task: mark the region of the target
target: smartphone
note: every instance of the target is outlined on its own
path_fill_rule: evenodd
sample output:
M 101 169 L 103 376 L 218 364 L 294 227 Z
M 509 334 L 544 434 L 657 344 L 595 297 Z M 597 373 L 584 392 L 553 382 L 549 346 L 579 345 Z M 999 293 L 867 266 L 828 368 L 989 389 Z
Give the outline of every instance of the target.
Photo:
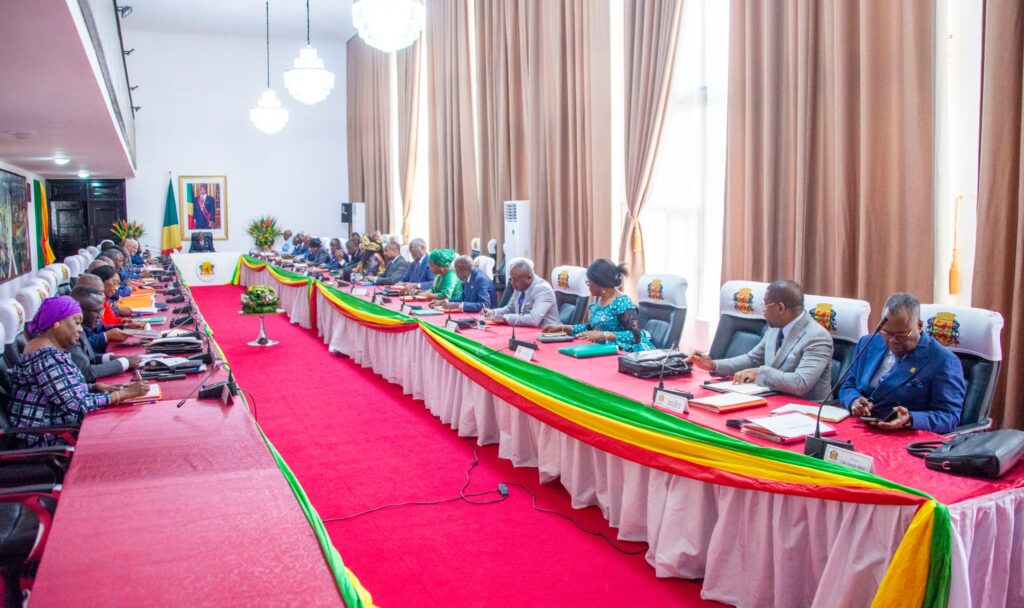
M 894 410 L 887 415 L 887 416 L 883 418 L 867 416 L 863 416 L 859 417 L 859 420 L 864 423 L 873 424 L 880 422 L 892 422 L 898 417 L 898 413 Z

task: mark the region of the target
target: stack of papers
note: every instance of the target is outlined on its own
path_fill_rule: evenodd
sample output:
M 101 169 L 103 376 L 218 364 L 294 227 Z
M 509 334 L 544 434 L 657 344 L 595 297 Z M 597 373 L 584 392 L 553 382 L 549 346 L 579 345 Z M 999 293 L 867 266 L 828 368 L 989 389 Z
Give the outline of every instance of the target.
M 791 403 L 772 410 L 771 415 L 777 415 L 791 413 L 800 413 L 814 418 L 817 416 L 818 406 L 803 404 L 795 404 Z M 829 422 L 838 423 L 850 416 L 849 410 L 839 407 L 826 405 L 822 410 L 821 420 Z
M 717 413 L 762 406 L 768 403 L 765 399 L 758 397 L 745 395 L 734 393 L 725 393 L 718 395 L 694 398 L 689 400 L 689 404 L 694 407 L 711 411 Z
M 756 395 L 771 391 L 773 389 L 754 383 L 745 383 L 737 384 L 730 380 L 725 381 L 705 384 L 705 388 L 721 392 L 729 392 L 747 395 Z
M 741 432 L 774 442 L 783 444 L 798 441 L 809 435 L 813 435 L 815 431 L 815 420 L 800 413 L 789 413 L 780 415 L 756 418 L 741 426 Z M 820 427 L 822 435 L 830 435 L 835 433 L 835 429 L 823 423 Z

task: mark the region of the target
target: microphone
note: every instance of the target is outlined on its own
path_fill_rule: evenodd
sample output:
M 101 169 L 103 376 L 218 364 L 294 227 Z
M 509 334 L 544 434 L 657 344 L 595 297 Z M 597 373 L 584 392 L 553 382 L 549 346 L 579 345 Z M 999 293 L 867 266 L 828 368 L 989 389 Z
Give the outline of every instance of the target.
M 833 445 L 845 449 L 853 451 L 853 446 L 852 442 L 826 438 L 822 438 L 820 432 L 821 415 L 825 404 L 832 398 L 848 376 L 875 336 L 879 334 L 889 320 L 884 315 L 865 343 L 865 347 L 857 353 L 850 364 L 820 403 L 816 417 L 815 431 L 814 435 L 805 438 L 805 454 L 816 458 L 823 459 L 827 445 Z
M 658 377 L 659 381 L 658 386 L 654 388 L 652 396 L 652 407 L 658 403 L 659 393 L 663 392 L 680 398 L 691 399 L 695 396 L 690 392 L 673 389 L 666 389 L 664 385 L 664 375 L 669 359 L 677 353 L 672 352 L 663 356 L 662 359 Z M 681 368 L 671 368 L 677 370 Z
M 193 389 L 176 404 L 176 408 L 181 408 L 187 400 L 197 393 L 206 381 L 207 381 L 218 371 L 221 366 L 221 362 L 218 362 L 213 365 L 208 373 L 201 381 L 197 383 Z
M 512 329 L 512 334 L 509 340 L 508 349 L 514 352 L 520 347 L 528 348 L 536 351 L 540 348 L 535 342 L 523 341 L 516 339 L 515 329 L 522 316 L 522 308 L 519 306 L 516 313 L 517 317 L 511 325 Z

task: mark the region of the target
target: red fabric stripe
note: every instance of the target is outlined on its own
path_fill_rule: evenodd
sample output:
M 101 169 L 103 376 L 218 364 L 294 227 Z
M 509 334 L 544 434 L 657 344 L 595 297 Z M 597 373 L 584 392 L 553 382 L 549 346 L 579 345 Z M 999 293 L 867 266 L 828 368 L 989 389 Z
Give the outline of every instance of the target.
M 440 345 L 427 331 L 430 345 L 447 361 L 472 380 L 505 401 L 535 418 L 578 440 L 608 452 L 646 466 L 700 481 L 737 488 L 855 503 L 890 505 L 913 505 L 923 503 L 925 499 L 915 495 L 863 488 L 849 488 L 813 485 L 803 485 L 752 478 L 681 460 L 603 435 L 561 417 L 536 404 L 494 380 L 466 363 Z
M 330 306 L 338 311 L 347 318 L 365 327 L 379 331 L 389 333 L 399 333 L 414 330 L 419 328 L 418 323 L 405 323 L 398 325 L 385 325 L 372 322 L 366 321 L 356 316 L 347 310 L 341 307 L 325 296 L 323 297 L 330 305 Z M 315 321 L 315 316 L 311 316 L 311 318 Z

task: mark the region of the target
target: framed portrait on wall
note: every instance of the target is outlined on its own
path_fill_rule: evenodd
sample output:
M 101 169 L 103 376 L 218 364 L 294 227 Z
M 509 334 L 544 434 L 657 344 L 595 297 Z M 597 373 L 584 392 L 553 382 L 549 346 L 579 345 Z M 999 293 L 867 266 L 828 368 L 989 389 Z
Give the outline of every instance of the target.
M 0 169 L 0 283 L 9 280 L 32 270 L 28 225 L 28 206 L 31 198 L 27 178 Z
M 178 197 L 183 241 L 189 241 L 194 232 L 211 232 L 213 240 L 227 240 L 228 233 L 227 180 L 226 176 L 179 176 Z

